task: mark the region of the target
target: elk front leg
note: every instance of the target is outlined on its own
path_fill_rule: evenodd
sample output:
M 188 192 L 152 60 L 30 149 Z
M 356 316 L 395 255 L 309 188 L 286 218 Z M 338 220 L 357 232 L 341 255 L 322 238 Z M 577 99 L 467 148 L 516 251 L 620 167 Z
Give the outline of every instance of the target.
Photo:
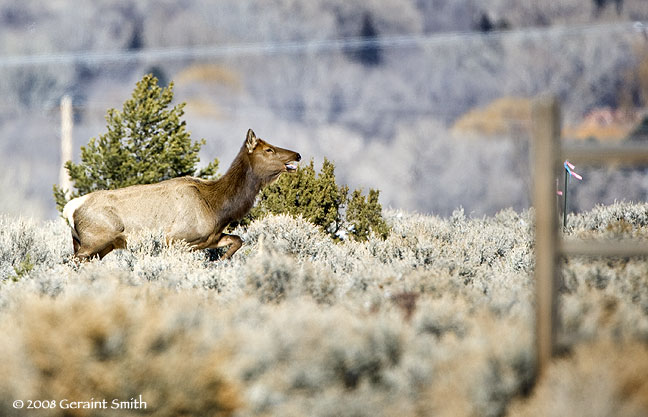
M 238 235 L 233 235 L 222 233 L 220 239 L 213 244 L 208 247 L 211 248 L 217 248 L 226 246 L 230 246 L 226 253 L 222 256 L 221 260 L 227 259 L 231 257 L 242 245 L 243 241 Z

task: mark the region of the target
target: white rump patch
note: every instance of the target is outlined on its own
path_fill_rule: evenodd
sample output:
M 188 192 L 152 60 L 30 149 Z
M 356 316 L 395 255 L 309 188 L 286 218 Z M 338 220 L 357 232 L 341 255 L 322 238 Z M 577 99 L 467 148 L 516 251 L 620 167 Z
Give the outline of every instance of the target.
M 73 215 L 76 210 L 83 204 L 88 197 L 88 194 L 80 197 L 75 198 L 70 201 L 64 206 L 63 213 L 64 218 L 67 220 L 69 226 L 74 229 L 74 224 Z

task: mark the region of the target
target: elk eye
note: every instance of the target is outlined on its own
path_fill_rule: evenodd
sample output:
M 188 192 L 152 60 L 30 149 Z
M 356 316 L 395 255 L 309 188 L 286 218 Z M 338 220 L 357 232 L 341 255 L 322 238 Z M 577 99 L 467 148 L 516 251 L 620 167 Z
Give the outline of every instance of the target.
M 272 148 L 268 148 L 267 150 L 266 148 L 266 152 L 270 153 L 274 153 L 274 150 Z

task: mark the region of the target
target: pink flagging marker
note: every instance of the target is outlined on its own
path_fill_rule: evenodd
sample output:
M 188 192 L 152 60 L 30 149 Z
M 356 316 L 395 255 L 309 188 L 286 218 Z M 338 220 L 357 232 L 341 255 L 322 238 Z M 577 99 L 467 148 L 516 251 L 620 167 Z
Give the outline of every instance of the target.
M 564 166 L 570 176 L 572 176 L 577 179 L 580 180 L 584 179 L 582 177 L 582 176 L 574 172 L 573 170 L 576 167 L 567 160 L 564 162 Z

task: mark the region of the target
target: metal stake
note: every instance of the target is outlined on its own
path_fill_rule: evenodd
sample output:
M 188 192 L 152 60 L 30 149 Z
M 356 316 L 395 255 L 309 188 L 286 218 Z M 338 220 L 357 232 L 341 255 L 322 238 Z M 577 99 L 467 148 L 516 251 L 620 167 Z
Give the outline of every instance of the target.
M 563 231 L 566 231 L 567 221 L 567 205 L 568 189 L 568 185 L 569 173 L 565 168 L 565 176 L 563 194 Z

